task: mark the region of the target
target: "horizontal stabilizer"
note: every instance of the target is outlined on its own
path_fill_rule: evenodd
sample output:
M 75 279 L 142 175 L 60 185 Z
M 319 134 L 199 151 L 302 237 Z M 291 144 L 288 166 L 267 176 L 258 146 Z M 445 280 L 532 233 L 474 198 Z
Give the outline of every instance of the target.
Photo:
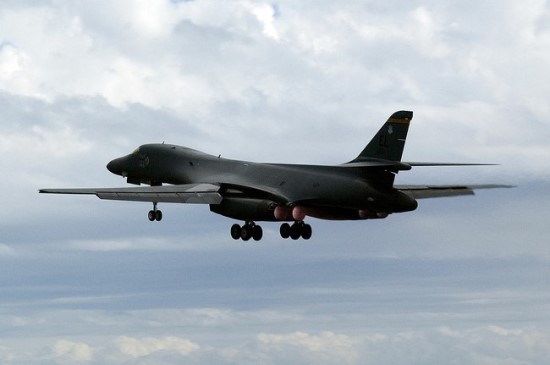
M 474 195 L 474 190 L 481 189 L 506 188 L 510 188 L 514 187 L 510 185 L 488 184 L 483 185 L 408 185 L 397 185 L 393 187 L 398 190 L 416 199 L 436 198 L 443 197 L 448 197 L 468 195 Z
M 437 166 L 495 166 L 499 164 L 487 163 L 460 163 L 438 162 L 402 162 L 405 164 L 413 167 L 415 166 L 419 167 L 426 166 L 424 167 Z
M 376 160 L 369 160 L 358 162 L 349 162 L 338 166 L 341 167 L 354 168 L 381 168 L 388 169 L 393 171 L 406 170 L 410 170 L 411 166 L 406 163 L 402 163 L 398 161 L 380 160 Z
M 386 160 L 370 159 L 366 159 L 360 162 L 354 161 L 350 162 L 340 165 L 342 167 L 380 168 L 385 168 L 394 171 L 410 170 L 413 167 L 447 166 L 494 166 L 499 164 L 477 163 L 460 163 L 438 162 L 403 162 Z
M 188 203 L 195 204 L 219 204 L 223 198 L 219 192 L 220 188 L 218 185 L 210 184 L 186 184 L 182 185 L 173 185 L 142 187 L 118 188 L 105 188 L 49 189 L 41 189 L 39 193 L 60 194 L 76 194 L 95 195 L 101 199 L 110 200 L 156 202 Z

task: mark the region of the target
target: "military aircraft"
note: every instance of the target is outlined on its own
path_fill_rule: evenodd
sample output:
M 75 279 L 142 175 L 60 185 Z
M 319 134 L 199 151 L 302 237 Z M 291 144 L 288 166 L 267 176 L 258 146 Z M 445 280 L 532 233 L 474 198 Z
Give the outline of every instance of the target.
M 259 241 L 263 235 L 263 231 L 256 221 L 281 221 L 280 234 L 282 238 L 309 239 L 312 235 L 312 227 L 304 221 L 306 217 L 311 217 L 330 220 L 354 220 L 386 218 L 389 214 L 413 211 L 418 207 L 417 199 L 466 195 L 473 195 L 473 189 L 508 187 L 503 185 L 393 185 L 396 174 L 416 166 L 459 166 L 487 164 L 450 163 L 401 162 L 402 155 L 410 122 L 413 116 L 412 111 L 398 111 L 393 114 L 356 158 L 349 162 L 333 166 L 261 163 L 233 160 L 207 154 L 190 148 L 168 144 L 148 144 L 140 146 L 133 153 L 110 161 L 107 165 L 108 171 L 126 178 L 128 183 L 138 185 L 143 184 L 150 185 L 143 187 L 55 189 L 41 189 L 39 193 L 68 194 L 93 194 L 101 199 L 152 202 L 154 208 L 147 213 L 149 221 L 161 221 L 162 214 L 157 205 L 164 202 L 209 204 L 211 211 L 246 223 L 232 225 L 230 232 L 232 238 Z

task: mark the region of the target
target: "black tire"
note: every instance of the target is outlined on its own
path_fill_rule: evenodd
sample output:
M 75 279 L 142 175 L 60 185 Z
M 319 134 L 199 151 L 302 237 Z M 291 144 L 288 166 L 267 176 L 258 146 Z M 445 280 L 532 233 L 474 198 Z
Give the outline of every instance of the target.
M 308 240 L 311 238 L 312 234 L 312 229 L 310 225 L 308 224 L 303 224 L 303 226 L 301 228 L 301 235 L 304 240 Z
M 237 224 L 235 224 L 231 226 L 230 233 L 232 238 L 236 240 L 241 239 L 241 226 Z
M 155 211 L 151 210 L 148 213 L 148 218 L 151 222 L 155 220 L 156 216 Z
M 297 223 L 294 223 L 290 228 L 290 238 L 294 240 L 298 240 L 300 238 L 301 234 L 301 225 Z
M 163 217 L 162 211 L 158 210 L 156 210 L 155 213 L 155 220 L 157 221 L 161 221 Z
M 287 223 L 283 223 L 280 228 L 280 234 L 283 239 L 288 239 L 290 236 L 291 226 Z
M 241 228 L 241 238 L 243 241 L 247 241 L 251 239 L 249 238 L 252 238 L 252 227 L 246 224 Z
M 262 226 L 257 225 L 252 228 L 252 237 L 255 241 L 259 241 L 262 239 L 263 235 L 263 231 L 261 227 Z

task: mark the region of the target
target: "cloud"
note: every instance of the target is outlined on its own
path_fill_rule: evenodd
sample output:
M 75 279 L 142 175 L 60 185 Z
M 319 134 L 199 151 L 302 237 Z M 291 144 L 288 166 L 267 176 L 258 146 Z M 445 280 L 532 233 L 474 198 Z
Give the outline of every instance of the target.
M 11 90 L 17 90 L 24 93 L 29 87 L 30 80 L 24 76 L 27 67 L 29 62 L 29 57 L 12 45 L 8 43 L 0 44 L 0 79 L 5 88 Z
M 86 344 L 81 342 L 76 342 L 65 340 L 58 340 L 55 344 L 52 350 L 53 355 L 57 360 L 61 360 L 67 363 L 83 363 L 87 362 L 92 361 L 94 356 L 92 348 Z
M 263 4 L 256 4 L 251 2 L 249 3 L 245 3 L 245 6 L 249 7 L 251 11 L 262 25 L 264 35 L 275 40 L 279 40 L 280 38 L 274 23 L 275 23 L 275 10 L 273 5 Z
M 295 364 L 304 363 L 335 364 L 390 363 L 399 365 L 414 362 L 440 363 L 450 361 L 488 365 L 496 363 L 513 364 L 535 364 L 543 362 L 550 353 L 550 330 L 543 324 L 521 324 L 504 312 L 498 317 L 486 318 L 481 325 L 470 305 L 463 316 L 433 296 L 429 298 L 435 310 L 427 314 L 425 305 L 419 306 L 416 311 L 396 311 L 395 302 L 389 304 L 385 315 L 381 315 L 380 310 L 370 305 L 336 319 L 331 319 L 317 307 L 314 311 L 289 317 L 290 311 L 235 311 L 222 308 L 196 308 L 185 310 L 166 310 L 154 309 L 139 311 L 41 311 L 25 319 L 35 335 L 28 336 L 18 328 L 8 328 L 13 337 L 2 341 L 0 359 L 15 365 L 28 363 L 31 359 L 46 364 L 118 364 L 126 362 L 140 364 L 158 363 L 165 364 L 207 364 L 213 361 L 218 364 Z M 73 325 L 59 338 L 60 326 L 68 321 Z M 66 332 L 73 332 L 75 336 L 88 338 L 76 340 Z M 501 298 L 497 302 L 502 304 L 511 300 Z M 400 297 L 411 299 L 407 292 Z M 438 316 L 449 311 L 443 320 Z
M 549 106 L 550 16 L 548 4 L 539 0 L 494 2 L 388 1 L 383 3 L 348 1 L 166 1 L 48 2 L 6 0 L 0 9 L 0 141 L 3 209 L 0 213 L 0 285 L 2 289 L 0 362 L 13 364 L 44 363 L 197 363 L 281 364 L 298 363 L 441 363 L 542 363 L 548 358 L 547 290 L 548 232 Z M 92 197 L 38 196 L 38 187 L 123 186 L 125 181 L 106 172 L 105 163 L 147 142 L 177 143 L 229 158 L 284 162 L 337 164 L 354 158 L 391 113 L 402 108 L 416 111 L 405 150 L 406 160 L 494 162 L 502 166 L 462 169 L 419 168 L 397 176 L 398 183 L 517 183 L 517 189 L 481 192 L 473 198 L 422 201 L 418 211 L 371 222 L 314 222 L 314 238 L 308 242 L 279 241 L 276 224 L 266 224 L 262 244 L 245 244 L 228 239 L 229 220 L 209 213 L 206 206 L 162 205 L 166 218 L 155 226 L 146 221 L 147 204 L 105 202 Z
M 341 334 L 336 334 L 329 331 L 323 332 L 318 335 L 311 335 L 307 333 L 298 331 L 290 334 L 271 334 L 263 333 L 258 335 L 258 340 L 262 347 L 265 347 L 268 353 L 273 350 L 276 351 L 278 356 L 282 357 L 279 361 L 286 359 L 292 363 L 299 363 L 304 360 L 314 361 L 317 363 L 336 363 L 353 364 L 357 363 L 358 359 L 357 346 L 360 340 Z
M 113 360 L 145 363 L 179 364 L 184 356 L 186 362 L 193 364 L 202 364 L 214 361 L 219 364 L 231 364 L 237 362 L 243 364 L 252 364 L 260 362 L 268 364 L 297 364 L 307 362 L 314 362 L 320 364 L 360 364 L 366 362 L 391 362 L 398 365 L 413 362 L 444 362 L 450 359 L 456 362 L 489 365 L 497 363 L 510 364 L 537 363 L 550 353 L 548 342 L 548 333 L 533 329 L 507 327 L 492 325 L 467 328 L 445 326 L 437 328 L 391 332 L 375 332 L 371 331 L 353 337 L 326 331 L 315 335 L 300 331 L 284 334 L 258 334 L 255 342 L 248 342 L 243 346 L 239 346 L 229 338 L 225 345 L 207 346 L 200 346 L 194 342 L 177 337 L 142 338 L 120 337 L 114 341 L 115 348 L 106 343 L 97 358 L 97 362 Z M 92 360 L 88 355 L 88 347 L 84 344 L 61 340 L 56 343 L 62 356 L 73 363 L 81 363 Z M 66 357 L 70 351 L 72 358 Z
M 142 357 L 162 351 L 174 351 L 184 356 L 200 349 L 199 345 L 189 340 L 171 336 L 160 338 L 143 338 L 141 339 L 123 336 L 116 339 L 115 341 L 120 352 L 135 358 Z
M 218 235 L 210 234 L 210 238 L 205 237 L 203 233 L 195 234 L 189 232 L 188 240 L 184 241 L 178 238 L 166 236 L 162 237 L 157 236 L 153 237 L 135 237 L 123 239 L 76 240 L 69 242 L 67 247 L 78 250 L 101 252 L 120 251 L 197 251 L 219 249 L 224 246 L 215 242 Z M 204 244 L 198 244 L 199 241 L 204 241 Z
M 250 138 L 273 141 L 262 145 L 255 154 L 260 161 L 275 155 L 280 160 L 294 161 L 296 154 L 303 156 L 303 162 L 337 163 L 357 153 L 367 142 L 366 130 L 374 133 L 378 125 L 395 109 L 409 108 L 417 110 L 414 125 L 418 142 L 410 141 L 407 156 L 425 156 L 436 150 L 456 158 L 476 159 L 481 155 L 540 172 L 540 166 L 547 168 L 545 134 L 540 132 L 547 111 L 544 99 L 550 82 L 544 82 L 548 55 L 540 51 L 548 41 L 547 29 L 537 26 L 546 13 L 541 4 L 535 2 L 528 7 L 538 11 L 518 11 L 514 2 L 501 5 L 475 4 L 465 7 L 450 4 L 428 3 L 424 5 L 391 3 L 380 7 L 350 3 L 319 3 L 305 15 L 298 4 L 239 1 L 222 4 L 210 1 L 176 2 L 159 1 L 128 3 L 122 0 L 104 7 L 61 2 L 56 5 L 30 6 L 8 4 L 0 13 L 5 32 L 0 56 L 1 74 L 7 93 L 42 98 L 53 103 L 54 110 L 61 98 L 78 97 L 76 104 L 89 104 L 88 98 L 101 98 L 113 106 L 111 121 L 120 118 L 119 111 L 137 104 L 150 108 L 149 120 L 155 120 L 155 126 L 169 114 L 175 119 L 190 119 L 203 134 L 204 146 L 231 156 L 249 158 L 236 145 L 249 144 Z M 129 123 L 135 133 L 146 133 L 148 126 L 122 121 L 118 125 Z M 113 123 L 100 119 L 92 123 L 101 131 Z M 500 13 L 504 22 L 493 21 L 481 14 Z M 318 146 L 331 144 L 334 148 L 319 150 Z M 22 19 L 26 19 L 34 31 L 29 30 Z M 187 144 L 186 137 L 173 142 Z M 343 151 L 337 157 L 331 151 Z
M 10 245 L 6 244 L 4 244 L 0 242 L 0 257 L 5 256 L 12 256 L 16 254 L 16 250 Z
M 118 1 L 105 6 L 91 6 L 84 4 L 62 3 L 58 6 L 44 5 L 39 7 L 27 6 L 7 6 L 0 14 L 0 18 L 7 28 L 4 36 L 8 42 L 3 47 L 0 56 L 0 78 L 12 82 L 4 85 L 3 89 L 12 93 L 43 98 L 50 101 L 68 95 L 101 96 L 117 107 L 123 107 L 130 103 L 139 103 L 154 108 L 167 108 L 198 113 L 214 98 L 222 98 L 218 91 L 229 92 L 234 88 L 212 88 L 212 82 L 219 84 L 222 68 L 214 58 L 220 54 L 215 50 L 227 42 L 234 43 L 230 36 L 233 32 L 247 38 L 248 27 L 243 29 L 239 25 L 255 20 L 259 29 L 261 23 L 266 35 L 276 39 L 272 18 L 273 8 L 265 4 L 256 4 L 249 2 L 238 2 L 226 5 L 205 1 L 198 3 L 175 3 L 167 1 L 156 0 L 135 2 Z M 212 18 L 216 14 L 224 14 L 228 31 L 216 25 L 222 40 L 213 39 L 214 51 L 207 62 L 211 67 L 206 69 L 184 67 L 190 60 L 192 65 L 198 62 L 192 48 L 204 48 L 195 30 L 203 29 L 207 32 L 220 19 Z M 25 27 L 18 19 L 26 19 L 29 23 Z M 191 49 L 181 49 L 180 41 Z M 207 9 L 224 7 L 211 13 Z M 206 56 L 200 51 L 199 56 Z M 149 47 L 143 47 L 149 42 Z

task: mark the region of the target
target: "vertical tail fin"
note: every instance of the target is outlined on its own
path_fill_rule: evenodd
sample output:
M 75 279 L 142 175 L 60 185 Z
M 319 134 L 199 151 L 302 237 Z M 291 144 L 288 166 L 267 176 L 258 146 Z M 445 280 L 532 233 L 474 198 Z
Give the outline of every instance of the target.
M 380 160 L 401 161 L 410 121 L 412 120 L 413 115 L 413 111 L 399 111 L 392 114 L 387 121 L 359 155 L 353 162 L 358 162 L 371 160 L 375 159 Z

